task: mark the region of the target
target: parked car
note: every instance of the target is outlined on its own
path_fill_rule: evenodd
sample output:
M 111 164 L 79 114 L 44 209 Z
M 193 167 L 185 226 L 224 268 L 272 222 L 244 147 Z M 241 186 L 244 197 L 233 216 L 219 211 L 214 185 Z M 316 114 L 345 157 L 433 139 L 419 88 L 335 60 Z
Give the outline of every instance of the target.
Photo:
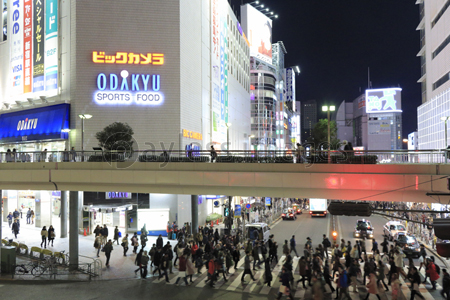
M 357 220 L 354 232 L 354 237 L 359 238 L 373 238 L 374 236 L 374 232 L 373 234 L 374 229 L 369 220 L 365 219 L 361 219 Z
M 269 226 L 265 223 L 254 223 L 250 224 L 246 224 L 245 227 L 247 231 L 247 235 L 250 239 L 254 240 L 259 238 L 259 233 L 262 232 L 263 234 L 264 243 L 267 243 L 269 239 L 270 234 L 270 230 Z
M 390 221 L 385 224 L 383 230 L 383 235 L 387 237 L 391 241 L 393 241 L 396 235 L 401 232 L 402 233 L 407 233 L 407 229 L 406 228 L 401 222 L 397 221 Z
M 282 215 L 283 220 L 296 220 L 297 217 L 295 211 L 291 208 L 287 208 L 283 210 Z
M 402 247 L 405 255 L 411 255 L 418 258 L 420 255 L 420 245 L 415 236 L 402 232 L 400 232 L 396 235 L 395 240 L 398 245 Z

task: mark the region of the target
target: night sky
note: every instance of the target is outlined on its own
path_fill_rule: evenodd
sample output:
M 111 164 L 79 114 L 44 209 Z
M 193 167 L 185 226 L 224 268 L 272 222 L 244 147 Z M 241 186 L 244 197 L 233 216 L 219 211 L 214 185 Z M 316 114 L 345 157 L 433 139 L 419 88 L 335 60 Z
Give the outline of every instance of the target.
M 419 6 L 412 0 L 260 0 L 260 4 L 264 4 L 280 16 L 273 21 L 272 42 L 283 41 L 288 52 L 285 58 L 285 66 L 300 65 L 301 73 L 296 79 L 297 100 L 302 101 L 316 99 L 320 105 L 325 104 L 339 105 L 342 100 L 351 101 L 364 92 L 368 84 L 368 67 L 373 88 L 402 87 L 403 131 L 403 137 L 406 138 L 409 133 L 417 129 L 417 108 L 421 103 L 421 88 L 417 81 L 420 77 L 420 59 L 415 55 L 420 51 L 419 31 L 415 31 L 419 23 Z M 241 0 L 229 0 L 239 18 Z M 325 118 L 326 114 L 319 112 L 319 118 Z M 243 0 L 244 4 L 253 1 Z

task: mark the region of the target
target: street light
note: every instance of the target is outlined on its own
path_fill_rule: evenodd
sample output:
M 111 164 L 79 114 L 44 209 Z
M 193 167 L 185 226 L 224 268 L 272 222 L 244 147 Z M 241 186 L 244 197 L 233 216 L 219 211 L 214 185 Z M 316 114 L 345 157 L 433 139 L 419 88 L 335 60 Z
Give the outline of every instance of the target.
M 331 111 L 335 111 L 335 107 L 334 105 L 332 106 L 322 106 L 322 110 L 323 112 L 327 112 L 327 121 L 328 139 L 328 163 L 332 162 L 331 161 L 330 153 L 331 147 L 331 139 L 330 134 L 331 136 L 330 129 L 330 113 Z
M 450 118 L 450 116 L 446 116 L 439 118 L 443 121 L 445 121 L 445 147 L 443 148 L 447 148 L 448 147 L 447 138 L 447 122 Z
M 230 123 L 226 123 L 227 131 L 227 151 L 229 154 L 229 126 L 230 128 L 232 124 Z
M 82 161 L 84 161 L 84 120 L 92 118 L 92 115 L 88 114 L 79 114 L 80 119 L 81 117 L 82 123 L 82 128 L 81 133 L 82 133 L 81 137 L 82 155 Z

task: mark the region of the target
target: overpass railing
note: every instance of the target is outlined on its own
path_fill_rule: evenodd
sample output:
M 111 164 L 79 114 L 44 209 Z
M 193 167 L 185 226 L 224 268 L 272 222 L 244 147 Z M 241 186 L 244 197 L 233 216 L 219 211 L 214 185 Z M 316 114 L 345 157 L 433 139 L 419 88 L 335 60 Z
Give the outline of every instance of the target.
M 418 150 L 412 151 L 406 150 L 372 151 L 363 150 L 351 151 L 336 150 L 326 151 L 305 150 L 298 153 L 292 150 L 217 150 L 213 152 L 209 150 L 150 150 L 128 151 L 44 151 L 22 152 L 9 151 L 0 153 L 0 163 L 21 163 L 54 162 L 139 162 L 179 163 L 183 162 L 248 163 L 300 163 L 313 164 L 322 163 L 345 164 L 418 164 L 422 163 L 431 164 L 447 164 L 450 160 L 450 151 L 443 150 Z

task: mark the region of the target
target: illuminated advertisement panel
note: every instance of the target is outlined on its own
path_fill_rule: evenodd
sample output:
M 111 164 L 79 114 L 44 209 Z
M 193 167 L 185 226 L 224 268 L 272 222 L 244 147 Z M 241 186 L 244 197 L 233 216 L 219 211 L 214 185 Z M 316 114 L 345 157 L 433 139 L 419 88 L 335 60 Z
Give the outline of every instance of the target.
M 285 71 L 285 79 L 286 77 L 285 84 L 285 100 L 288 101 L 294 101 L 295 103 L 295 74 L 293 69 L 291 68 L 286 68 Z M 293 107 L 295 112 L 295 104 Z
M 211 93 L 212 119 L 213 127 L 212 138 L 213 142 L 220 143 L 226 139 L 226 124 L 228 120 L 228 64 L 227 41 L 227 20 L 226 15 L 228 2 L 224 0 L 211 0 L 211 49 L 212 53 L 211 58 L 211 72 L 212 76 L 211 81 Z
M 366 113 L 377 113 L 398 112 L 402 112 L 401 107 L 401 94 L 402 88 L 386 88 L 384 89 L 374 89 L 366 90 Z
M 45 91 L 44 73 L 44 64 L 45 58 L 44 45 L 45 33 L 44 35 L 45 27 L 45 20 L 44 16 L 45 4 L 45 0 L 34 0 L 33 15 L 33 92 Z
M 47 0 L 46 3 L 45 23 L 46 27 L 45 44 L 45 90 L 48 91 L 56 90 L 58 87 L 58 12 L 58 0 Z
M 12 95 L 19 95 L 23 93 L 23 28 L 24 22 L 23 17 L 24 13 L 23 0 L 17 0 L 11 2 L 10 25 L 11 23 L 11 34 L 10 41 L 11 45 L 10 49 L 11 51 L 11 55 L 10 66 L 12 70 Z
M 246 5 L 242 7 L 242 17 L 247 21 L 243 22 L 246 35 L 250 44 L 250 55 L 258 58 L 272 64 L 272 20 L 256 9 L 250 5 Z
M 32 15 L 33 17 L 32 4 L 32 0 L 24 0 L 24 27 L 23 35 L 24 47 L 23 52 L 24 74 L 24 86 L 23 93 L 30 93 L 32 90 L 32 28 L 33 22 Z

